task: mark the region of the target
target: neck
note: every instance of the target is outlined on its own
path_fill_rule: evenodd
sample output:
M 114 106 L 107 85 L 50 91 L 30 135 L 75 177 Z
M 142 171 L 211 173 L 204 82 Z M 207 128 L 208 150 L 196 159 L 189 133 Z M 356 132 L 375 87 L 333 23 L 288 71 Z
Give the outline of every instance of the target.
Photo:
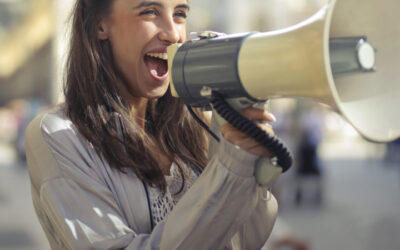
M 140 126 L 144 129 L 145 125 L 146 112 L 148 103 L 149 103 L 149 99 L 148 98 L 140 97 L 132 95 L 130 90 L 127 88 L 128 84 L 121 84 L 120 87 L 122 89 L 121 93 L 122 93 L 124 99 L 127 100 L 130 105 L 130 117 Z
M 130 101 L 131 104 L 130 115 L 137 123 L 138 124 L 144 129 L 145 124 L 146 112 L 149 101 L 147 98 L 132 98 Z

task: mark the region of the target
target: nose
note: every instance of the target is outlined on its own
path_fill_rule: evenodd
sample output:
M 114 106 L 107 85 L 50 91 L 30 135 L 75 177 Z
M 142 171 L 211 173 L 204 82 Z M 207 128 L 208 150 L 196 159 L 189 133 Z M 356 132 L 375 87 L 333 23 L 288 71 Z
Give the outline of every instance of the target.
M 164 41 L 169 44 L 179 43 L 183 41 L 180 33 L 181 29 L 179 25 L 180 24 L 175 23 L 173 19 L 174 18 L 168 18 L 168 20 L 164 20 L 160 30 L 159 36 L 160 40 Z

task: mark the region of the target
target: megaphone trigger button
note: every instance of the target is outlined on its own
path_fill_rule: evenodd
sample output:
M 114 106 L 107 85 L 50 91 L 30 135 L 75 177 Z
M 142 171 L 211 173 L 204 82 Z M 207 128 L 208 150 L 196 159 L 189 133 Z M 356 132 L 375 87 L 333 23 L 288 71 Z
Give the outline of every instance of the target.
M 214 31 L 202 31 L 198 32 L 190 32 L 191 37 L 192 36 L 195 36 L 199 38 L 200 39 L 206 39 L 219 37 L 223 36 L 227 36 L 225 35 L 227 34 Z
M 200 94 L 202 97 L 211 97 L 212 95 L 212 89 L 210 87 L 206 86 L 205 86 L 201 89 Z

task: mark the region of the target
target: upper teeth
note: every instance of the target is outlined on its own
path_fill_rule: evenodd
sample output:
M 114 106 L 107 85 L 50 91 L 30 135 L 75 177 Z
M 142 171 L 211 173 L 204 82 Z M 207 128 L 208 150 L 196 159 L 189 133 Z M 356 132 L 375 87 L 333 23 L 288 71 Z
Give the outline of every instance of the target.
M 167 53 L 148 53 L 145 55 L 152 57 L 159 58 L 164 60 L 168 60 L 168 56 Z

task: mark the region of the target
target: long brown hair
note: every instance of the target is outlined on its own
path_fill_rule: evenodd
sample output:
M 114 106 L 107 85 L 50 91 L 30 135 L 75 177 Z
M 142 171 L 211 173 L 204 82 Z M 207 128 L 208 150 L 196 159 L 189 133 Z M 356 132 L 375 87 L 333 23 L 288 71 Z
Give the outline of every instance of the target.
M 116 84 L 122 82 L 121 77 L 115 67 L 109 41 L 102 41 L 97 38 L 97 28 L 102 17 L 106 16 L 110 10 L 113 0 L 77 0 L 72 18 L 72 24 L 70 50 L 67 61 L 67 71 L 64 89 L 66 100 L 67 114 L 82 135 L 101 153 L 111 166 L 123 172 L 127 169 L 132 169 L 137 177 L 164 192 L 166 187 L 166 182 L 162 171 L 157 162 L 157 155 L 153 151 L 154 145 L 158 145 L 163 152 L 178 165 L 183 179 L 182 164 L 203 168 L 207 161 L 207 139 L 203 130 L 191 116 L 182 101 L 171 96 L 169 91 L 162 97 L 157 100 L 151 100 L 148 105 L 144 130 L 129 115 L 130 106 L 123 98 Z

